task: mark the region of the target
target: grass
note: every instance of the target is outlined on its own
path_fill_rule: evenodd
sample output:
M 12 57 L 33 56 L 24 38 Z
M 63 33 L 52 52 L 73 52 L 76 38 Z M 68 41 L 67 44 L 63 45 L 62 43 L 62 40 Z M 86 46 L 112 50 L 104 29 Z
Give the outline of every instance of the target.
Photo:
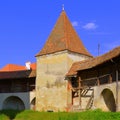
M 95 110 L 93 111 L 76 112 L 74 113 L 60 112 L 40 112 L 30 111 L 26 111 L 22 112 L 16 116 L 15 120 L 120 120 L 120 113 L 104 112 L 103 112 L 100 110 Z
M 67 112 L 69 113 L 65 112 L 42 112 L 27 110 L 20 112 L 21 111 L 8 110 L 4 110 L 6 111 L 1 111 L 0 114 L 1 112 L 0 116 L 0 120 L 8 120 L 12 119 L 17 120 L 120 120 L 120 112 L 104 112 L 100 110 L 93 110 L 81 112 Z
M 10 120 L 9 117 L 1 113 L 0 114 L 0 120 Z

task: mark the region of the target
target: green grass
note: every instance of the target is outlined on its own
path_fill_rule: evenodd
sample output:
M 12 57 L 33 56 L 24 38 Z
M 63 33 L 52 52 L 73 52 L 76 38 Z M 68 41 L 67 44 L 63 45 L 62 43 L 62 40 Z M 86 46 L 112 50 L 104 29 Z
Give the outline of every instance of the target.
M 28 111 L 24 111 L 17 115 L 15 119 L 16 120 L 120 120 L 120 113 L 104 112 L 103 112 L 100 110 L 96 110 L 94 111 L 77 112 L 75 113 L 59 112 L 42 112 Z
M 3 110 L 5 111 L 0 111 L 0 120 L 8 120 L 12 119 L 17 120 L 120 120 L 120 112 L 103 112 L 100 110 L 93 110 L 81 112 L 42 112 L 27 110 L 20 112 L 21 111 L 9 110 Z
M 9 117 L 1 113 L 0 114 L 0 120 L 10 120 Z

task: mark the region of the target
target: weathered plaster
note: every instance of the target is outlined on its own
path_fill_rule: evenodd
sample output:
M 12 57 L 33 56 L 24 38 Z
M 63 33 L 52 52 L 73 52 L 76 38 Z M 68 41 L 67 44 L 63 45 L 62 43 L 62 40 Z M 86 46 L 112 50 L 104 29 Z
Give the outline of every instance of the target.
M 39 110 L 50 111 L 48 110 L 59 111 L 66 111 L 68 102 L 69 101 L 67 97 L 69 93 L 68 94 L 67 87 L 67 81 L 64 80 L 66 74 L 70 68 L 72 64 L 76 60 L 80 61 L 81 60 L 86 59 L 86 57 L 79 54 L 75 54 L 66 50 L 65 51 L 59 52 L 52 54 L 40 56 L 37 57 L 37 69 L 36 86 L 36 109 Z

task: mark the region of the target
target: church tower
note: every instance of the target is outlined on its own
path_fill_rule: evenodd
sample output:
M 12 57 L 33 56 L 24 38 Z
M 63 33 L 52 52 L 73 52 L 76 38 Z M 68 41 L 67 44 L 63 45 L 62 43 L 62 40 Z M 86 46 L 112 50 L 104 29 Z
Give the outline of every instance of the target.
M 45 111 L 66 111 L 67 106 L 68 102 L 67 98 L 68 94 L 67 89 L 67 81 L 64 80 L 66 74 L 70 68 L 73 62 L 80 61 L 91 58 L 92 57 L 91 55 L 86 49 L 83 44 L 81 40 L 78 36 L 72 25 L 67 16 L 65 11 L 63 9 L 55 25 L 46 42 L 44 46 L 36 56 L 37 62 L 36 84 L 36 110 Z

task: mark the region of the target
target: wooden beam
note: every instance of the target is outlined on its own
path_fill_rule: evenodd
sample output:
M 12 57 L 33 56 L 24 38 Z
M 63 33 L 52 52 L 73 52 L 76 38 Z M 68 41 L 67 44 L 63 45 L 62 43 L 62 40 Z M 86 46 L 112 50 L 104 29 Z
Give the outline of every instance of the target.
M 97 85 L 100 86 L 100 81 L 98 77 L 97 80 Z
M 81 108 L 81 89 L 78 90 L 79 98 L 79 105 Z M 79 88 L 81 88 L 81 77 L 79 76 L 78 80 L 79 84 Z
M 110 73 L 109 78 L 109 83 L 112 83 L 112 75 Z

